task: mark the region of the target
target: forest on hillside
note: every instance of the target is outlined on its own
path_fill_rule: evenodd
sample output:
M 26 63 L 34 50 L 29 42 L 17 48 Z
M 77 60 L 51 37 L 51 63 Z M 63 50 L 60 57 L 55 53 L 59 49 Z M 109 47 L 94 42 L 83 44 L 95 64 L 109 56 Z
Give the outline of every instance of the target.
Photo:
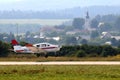
M 93 17 L 97 15 L 101 15 L 114 14 L 118 14 L 116 15 L 120 14 L 120 6 L 92 6 L 88 7 L 81 7 L 83 8 L 79 7 L 76 7 L 67 9 L 52 11 L 46 11 L 48 10 L 42 11 L 30 11 L 14 10 L 15 9 L 8 11 L 0 11 L 0 19 L 71 19 L 77 17 L 84 17 L 87 10 L 88 11 L 90 12 L 90 16 Z

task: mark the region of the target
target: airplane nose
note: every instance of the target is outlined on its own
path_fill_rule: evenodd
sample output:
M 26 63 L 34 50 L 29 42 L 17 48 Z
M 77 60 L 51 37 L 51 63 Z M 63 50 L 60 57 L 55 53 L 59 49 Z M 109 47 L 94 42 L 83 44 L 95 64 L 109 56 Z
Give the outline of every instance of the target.
M 59 45 L 58 45 L 59 50 L 63 47 Z
M 59 45 L 58 47 L 60 48 L 63 47 Z

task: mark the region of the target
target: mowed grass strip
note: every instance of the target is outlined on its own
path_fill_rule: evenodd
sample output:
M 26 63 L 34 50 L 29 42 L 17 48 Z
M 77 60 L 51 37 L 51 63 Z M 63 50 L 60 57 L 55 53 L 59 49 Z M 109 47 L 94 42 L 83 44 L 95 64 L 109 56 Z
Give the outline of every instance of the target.
M 0 66 L 0 80 L 120 80 L 120 66 L 101 66 L 103 65 L 99 66 L 46 66 L 40 65 L 42 66 L 35 65 L 37 66 Z
M 0 61 L 9 61 L 7 62 L 12 61 L 17 61 L 21 62 L 25 61 L 29 61 L 32 62 L 30 61 L 38 62 L 42 62 L 55 61 L 120 61 L 120 57 L 115 56 L 111 57 L 85 57 L 81 58 L 73 57 L 50 57 L 50 56 L 47 58 L 43 57 L 39 57 L 28 55 L 24 56 L 26 55 L 18 55 L 20 56 L 10 57 L 2 58 L 1 56 Z

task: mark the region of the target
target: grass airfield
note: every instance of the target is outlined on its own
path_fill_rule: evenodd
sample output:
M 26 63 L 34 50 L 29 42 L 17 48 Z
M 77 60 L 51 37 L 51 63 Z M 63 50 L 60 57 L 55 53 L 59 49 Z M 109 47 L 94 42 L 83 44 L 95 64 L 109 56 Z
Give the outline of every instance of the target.
M 0 69 L 0 80 L 120 80 L 120 65 L 29 65 L 16 65 L 2 66 L 1 64 Z M 120 57 L 119 56 L 103 58 L 97 58 L 99 57 L 91 58 L 84 58 L 66 57 L 50 57 L 46 58 L 42 57 L 36 58 L 36 56 L 23 55 L 19 55 L 19 56 L 10 57 L 10 56 L 7 58 L 0 58 L 1 63 L 2 62 L 7 61 L 15 61 L 22 62 L 27 61 L 41 62 L 58 61 L 120 61 Z
M 76 66 L 78 65 L 70 66 L 61 66 L 63 65 L 56 66 L 52 65 L 54 66 L 42 66 L 44 65 L 38 66 L 37 65 L 31 66 L 20 66 L 14 65 L 16 66 L 0 66 L 0 80 L 120 80 L 120 66 L 114 66 L 116 65 L 112 66 L 113 65 L 109 66 L 104 66 L 102 65 L 98 66 L 90 65 L 92 66 L 86 65 L 87 66 L 82 65 Z
M 9 55 L 11 56 L 4 58 L 5 57 L 2 58 L 1 56 L 0 61 L 9 61 L 7 62 L 12 61 L 25 62 L 23 61 L 32 62 L 30 61 L 37 62 L 42 62 L 55 61 L 120 61 L 120 55 L 115 56 L 111 57 L 85 57 L 81 58 L 73 57 L 52 57 L 48 56 L 48 58 L 42 57 L 36 57 L 35 55 L 31 55 L 27 54 L 27 55 L 20 54 L 18 55 L 11 55 L 13 56 Z

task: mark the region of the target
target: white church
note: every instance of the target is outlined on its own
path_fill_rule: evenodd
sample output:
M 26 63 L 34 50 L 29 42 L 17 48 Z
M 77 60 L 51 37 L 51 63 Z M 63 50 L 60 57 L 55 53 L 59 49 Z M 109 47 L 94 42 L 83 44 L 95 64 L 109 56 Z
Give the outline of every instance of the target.
M 90 23 L 91 25 L 91 21 L 88 10 L 86 13 L 85 19 L 85 23 L 83 27 L 83 29 L 89 31 L 90 32 L 96 30 L 95 28 L 91 28 Z

